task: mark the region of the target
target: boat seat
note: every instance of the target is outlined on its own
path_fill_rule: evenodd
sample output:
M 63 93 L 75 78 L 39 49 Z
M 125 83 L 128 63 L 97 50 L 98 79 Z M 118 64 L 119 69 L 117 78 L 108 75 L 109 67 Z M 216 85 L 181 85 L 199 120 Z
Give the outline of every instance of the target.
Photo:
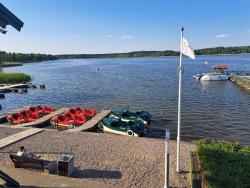
M 118 127 L 119 125 L 118 121 L 112 121 L 111 124 L 112 127 Z
M 128 122 L 129 126 L 133 126 L 131 125 L 135 124 L 131 121 Z
M 122 117 L 130 117 L 131 114 L 128 112 L 124 112 L 123 114 L 122 112 Z

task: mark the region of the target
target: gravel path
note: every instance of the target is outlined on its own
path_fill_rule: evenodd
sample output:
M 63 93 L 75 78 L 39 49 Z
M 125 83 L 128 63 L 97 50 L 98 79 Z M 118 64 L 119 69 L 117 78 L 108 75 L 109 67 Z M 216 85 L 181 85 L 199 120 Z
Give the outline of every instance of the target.
M 4 138 L 17 133 L 26 130 L 24 129 L 13 128 L 7 127 L 0 127 L 0 139 Z
M 164 141 L 156 139 L 127 137 L 101 133 L 89 133 L 85 132 L 71 133 L 51 131 L 44 131 L 0 150 L 0 152 L 4 152 L 15 151 L 22 145 L 34 152 L 40 152 L 51 153 L 55 152 L 62 153 L 73 153 L 75 158 L 75 164 L 78 168 L 73 176 L 82 179 L 90 180 L 120 187 L 153 187 L 151 188 L 163 187 L 164 181 Z M 189 185 L 188 177 L 189 173 L 177 174 L 175 172 L 176 141 L 170 141 L 169 145 L 170 155 L 170 185 L 174 187 L 185 187 Z M 189 166 L 189 152 L 196 147 L 191 143 L 183 142 L 181 146 L 182 157 L 181 166 L 181 170 L 188 170 Z M 11 165 L 8 154 L 0 153 L 0 165 L 9 166 Z

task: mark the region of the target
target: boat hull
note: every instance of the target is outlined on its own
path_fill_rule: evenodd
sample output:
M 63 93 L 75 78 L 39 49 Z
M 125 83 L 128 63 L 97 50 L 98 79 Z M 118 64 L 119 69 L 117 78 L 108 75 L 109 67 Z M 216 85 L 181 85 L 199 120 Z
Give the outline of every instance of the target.
M 139 137 L 139 134 L 137 134 L 133 132 L 133 133 L 134 134 L 130 135 L 126 132 L 115 130 L 108 127 L 104 125 L 103 126 L 103 131 L 106 132 L 115 134 L 119 135 L 130 136 Z
M 225 81 L 229 79 L 230 78 L 226 75 L 222 74 L 217 74 L 219 75 L 205 75 L 200 78 L 201 81 Z
M 110 133 L 122 135 L 127 136 L 133 136 L 138 137 L 142 135 L 146 135 L 147 130 L 145 126 L 141 121 L 133 122 L 124 122 L 119 119 L 120 120 L 118 120 L 114 118 L 104 118 L 98 125 L 99 129 L 100 129 L 104 132 L 108 132 Z
M 199 79 L 203 76 L 199 74 L 197 74 L 192 77 L 198 80 L 201 80 Z

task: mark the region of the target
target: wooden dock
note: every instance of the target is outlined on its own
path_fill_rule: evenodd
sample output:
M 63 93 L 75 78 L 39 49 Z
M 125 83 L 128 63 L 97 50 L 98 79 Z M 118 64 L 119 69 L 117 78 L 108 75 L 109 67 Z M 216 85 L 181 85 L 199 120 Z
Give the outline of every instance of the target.
M 26 130 L 15 134 L 4 138 L 2 139 L 0 139 L 0 149 L 9 145 L 23 139 L 38 133 L 43 131 L 44 130 L 40 129 L 31 128 Z
M 47 124 L 49 123 L 50 119 L 62 113 L 67 110 L 69 109 L 67 108 L 62 108 L 50 114 L 44 116 L 35 121 L 29 123 L 25 123 L 17 125 L 11 125 L 10 127 L 16 128 L 29 127 L 42 127 Z
M 79 127 L 72 129 L 66 130 L 66 132 L 78 132 L 85 131 L 93 129 L 97 126 L 100 121 L 111 113 L 111 110 L 102 110 L 101 112 L 97 114 L 90 120 L 85 123 Z
M 28 84 L 12 84 L 10 85 L 2 86 L 0 87 L 0 91 L 8 90 L 14 88 L 27 88 L 28 86 Z

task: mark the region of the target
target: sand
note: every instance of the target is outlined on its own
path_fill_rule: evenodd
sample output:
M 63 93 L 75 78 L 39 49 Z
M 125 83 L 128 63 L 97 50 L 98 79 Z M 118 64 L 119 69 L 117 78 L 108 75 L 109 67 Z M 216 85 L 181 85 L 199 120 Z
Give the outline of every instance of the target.
M 0 152 L 9 152 L 17 150 L 22 144 L 28 149 L 37 152 L 52 153 L 46 157 L 50 156 L 51 159 L 56 159 L 60 153 L 73 153 L 75 158 L 75 165 L 77 168 L 74 174 L 74 177 L 84 180 L 89 180 L 106 184 L 117 187 L 153 187 L 151 188 L 163 187 L 164 183 L 164 141 L 159 139 L 145 138 L 138 138 L 115 135 L 103 133 L 89 133 L 85 132 L 71 133 L 52 131 L 45 131 L 13 144 L 1 150 Z M 186 187 L 190 185 L 188 177 L 188 173 L 177 174 L 175 171 L 176 167 L 175 163 L 176 149 L 176 142 L 171 140 L 169 144 L 170 158 L 170 185 L 173 187 Z M 194 143 L 182 142 L 181 147 L 182 156 L 181 157 L 181 170 L 188 171 L 189 169 L 189 152 L 195 149 Z M 11 162 L 9 158 L 9 154 L 4 153 L 0 153 L 0 166 L 12 166 Z

